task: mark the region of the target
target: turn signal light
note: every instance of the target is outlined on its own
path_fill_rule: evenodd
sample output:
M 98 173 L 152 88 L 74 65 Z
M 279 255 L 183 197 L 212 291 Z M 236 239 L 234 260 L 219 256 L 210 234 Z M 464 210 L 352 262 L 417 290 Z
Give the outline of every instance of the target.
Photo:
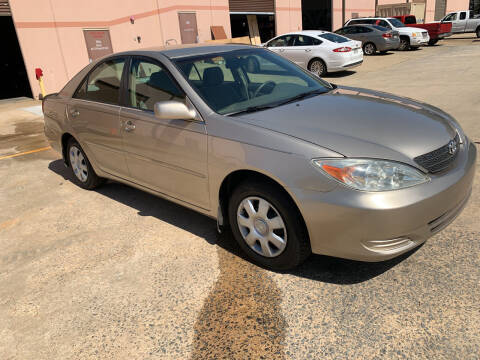
M 337 48 L 332 51 L 334 52 L 349 52 L 353 49 L 349 47 L 339 47 L 341 48 Z

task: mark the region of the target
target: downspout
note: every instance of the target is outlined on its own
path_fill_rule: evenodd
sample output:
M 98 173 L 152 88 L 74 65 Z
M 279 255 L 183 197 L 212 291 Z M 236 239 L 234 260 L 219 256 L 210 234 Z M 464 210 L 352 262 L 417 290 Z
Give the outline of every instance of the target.
M 379 16 L 377 14 L 378 0 L 375 0 L 375 3 L 374 16 Z
M 345 6 L 346 0 L 342 0 L 342 23 L 341 27 L 343 27 L 345 23 Z

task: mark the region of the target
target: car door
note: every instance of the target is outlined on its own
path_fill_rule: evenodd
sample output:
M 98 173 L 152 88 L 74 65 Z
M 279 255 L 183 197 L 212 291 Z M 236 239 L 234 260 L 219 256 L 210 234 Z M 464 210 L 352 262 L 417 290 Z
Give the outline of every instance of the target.
M 128 170 L 123 149 L 122 136 L 122 127 L 119 115 L 120 111 L 120 86 L 126 61 L 126 57 L 114 57 L 101 62 L 90 71 L 73 96 L 67 107 L 67 115 L 78 141 L 87 153 L 102 170 L 115 176 L 124 177 L 128 176 Z
M 457 20 L 452 23 L 452 28 L 453 32 L 457 33 L 461 33 L 465 32 L 465 30 L 467 23 L 467 13 L 464 11 L 458 13 L 458 17 Z
M 209 196 L 207 170 L 207 141 L 206 128 L 203 121 L 183 120 L 165 120 L 157 118 L 154 113 L 154 105 L 158 102 L 172 100 L 186 103 L 193 107 L 182 90 L 166 67 L 158 61 L 150 58 L 140 57 L 133 57 L 130 63 L 127 78 L 125 82 L 126 92 L 124 105 L 121 109 L 120 115 L 123 123 L 123 135 L 124 147 L 131 180 L 141 185 L 175 198 L 206 209 L 209 209 Z
M 281 55 L 286 57 L 285 51 L 292 42 L 294 36 L 290 35 L 284 35 L 274 39 L 267 43 L 266 47 L 270 50 L 275 52 Z
M 456 30 L 460 27 L 457 24 L 457 20 L 458 14 L 456 13 L 450 13 L 441 21 L 444 22 L 451 22 L 452 24 L 452 33 L 456 33 L 460 31 Z
M 285 51 L 287 58 L 294 62 L 301 67 L 306 68 L 309 62 L 313 57 L 312 52 L 316 47 L 322 43 L 322 41 L 309 36 L 303 35 L 294 35 L 293 37 L 292 46 L 287 47 Z

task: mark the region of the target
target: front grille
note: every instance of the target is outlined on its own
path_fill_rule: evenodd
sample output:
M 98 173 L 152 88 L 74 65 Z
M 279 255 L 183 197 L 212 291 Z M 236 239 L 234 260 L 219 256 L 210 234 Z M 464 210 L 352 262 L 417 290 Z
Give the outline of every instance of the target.
M 439 172 L 448 168 L 450 164 L 454 161 L 458 153 L 460 141 L 458 133 L 453 140 L 456 146 L 456 150 L 453 154 L 449 152 L 451 147 L 451 142 L 433 151 L 414 158 L 415 162 L 430 172 L 433 173 Z
M 427 32 L 423 32 L 422 35 L 423 33 L 423 38 L 426 38 L 427 36 Z

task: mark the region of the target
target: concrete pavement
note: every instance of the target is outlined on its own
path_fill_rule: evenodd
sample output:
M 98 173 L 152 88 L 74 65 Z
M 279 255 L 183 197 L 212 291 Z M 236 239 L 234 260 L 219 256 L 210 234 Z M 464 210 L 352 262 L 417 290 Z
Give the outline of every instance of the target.
M 478 222 L 480 210 L 479 171 L 471 200 L 462 214 L 453 224 L 415 251 L 388 262 L 364 263 L 313 255 L 302 267 L 286 274 L 265 271 L 245 261 L 231 237 L 216 235 L 214 221 L 177 205 L 123 185 L 110 183 L 93 192 L 81 190 L 70 181 L 70 175 L 55 152 L 45 151 L 0 160 L 0 359 L 376 359 L 478 359 L 480 352 L 480 226 Z M 370 57 L 355 73 L 330 76 L 327 80 L 340 84 L 373 88 L 411 97 L 432 103 L 456 116 L 471 138 L 480 141 L 478 88 L 480 43 L 467 39 L 450 39 L 437 46 L 412 52 Z M 13 105 L 0 104 L 0 157 L 45 146 L 41 118 L 22 109 L 38 106 L 38 102 Z

